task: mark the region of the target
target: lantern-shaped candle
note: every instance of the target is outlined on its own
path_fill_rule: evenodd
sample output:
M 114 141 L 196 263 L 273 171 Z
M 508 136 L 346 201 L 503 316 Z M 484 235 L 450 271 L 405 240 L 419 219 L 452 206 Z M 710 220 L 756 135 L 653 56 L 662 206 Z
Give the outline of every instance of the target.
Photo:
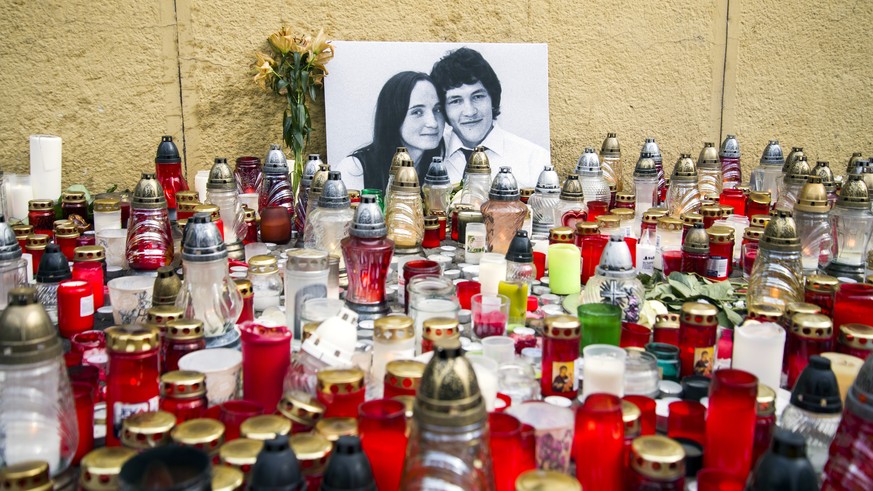
M 637 272 L 633 265 L 629 247 L 620 234 L 612 235 L 601 256 L 600 262 L 595 271 L 595 276 L 589 280 L 581 297 L 582 303 L 604 303 L 614 305 L 622 309 L 622 321 L 635 323 L 639 321 L 641 311 L 644 300 L 644 288 L 637 276 Z M 553 272 L 550 277 L 555 277 Z
M 759 166 L 752 171 L 749 182 L 751 191 L 770 193 L 771 203 L 775 203 L 778 196 L 777 180 L 782 174 L 782 167 L 785 163 L 783 152 L 778 140 L 771 140 L 763 151 Z M 747 207 L 747 213 L 749 213 L 749 207 Z
M 722 168 L 724 188 L 734 188 L 742 182 L 742 168 L 740 163 L 741 159 L 739 144 L 736 135 L 728 134 L 721 144 L 719 151 L 719 158 Z
M 587 213 L 587 208 L 585 201 L 581 183 L 577 174 L 570 174 L 563 184 L 560 194 L 560 198 L 558 204 L 552 208 L 554 226 L 559 227 L 575 227 L 576 222 L 585 220 Z
M 411 160 L 401 162 L 396 178 L 391 185 L 391 196 L 386 205 L 386 222 L 388 226 L 387 237 L 393 240 L 397 249 L 409 251 L 414 251 L 420 248 L 424 233 L 424 219 L 418 177 L 413 164 Z
M 606 203 L 610 203 L 610 193 L 609 182 L 605 179 L 601 164 L 597 154 L 593 148 L 586 147 L 583 153 L 578 160 L 575 172 L 578 176 L 583 190 L 584 200 L 586 204 L 591 201 L 598 201 Z
M 811 172 L 811 176 L 816 176 L 821 179 L 827 194 L 827 199 L 829 207 L 833 207 L 838 199 L 838 196 L 836 192 L 837 187 L 833 173 L 827 161 L 817 161 L 816 165 Z
M 645 211 L 656 206 L 659 201 L 659 182 L 657 166 L 654 160 L 653 154 L 646 152 L 642 152 L 638 161 L 637 161 L 633 175 L 634 188 L 634 192 L 636 199 L 635 208 L 635 212 L 638 217 Z
M 25 285 L 27 280 L 27 261 L 22 258 L 22 250 L 11 227 L 5 221 L 4 217 L 0 216 L 0 311 L 6 308 L 8 293 L 14 288 Z
M 545 234 L 555 225 L 554 216 L 552 209 L 559 203 L 560 197 L 560 181 L 557 173 L 552 165 L 546 165 L 543 169 L 538 178 L 534 194 L 530 198 L 528 204 L 531 208 L 532 212 L 532 232 L 535 234 Z
M 295 205 L 294 228 L 302 238 L 304 233 L 308 207 L 308 199 L 314 176 L 319 169 L 320 165 L 324 165 L 318 154 L 310 154 L 303 168 L 300 182 L 298 187 Z
M 698 174 L 696 166 L 691 158 L 689 154 L 681 154 L 675 165 L 670 181 L 670 186 L 668 192 L 666 205 L 669 215 L 679 219 L 684 213 L 695 212 L 700 208 L 701 202 L 701 196 L 698 187 Z
M 701 276 L 707 276 L 707 270 L 710 257 L 710 246 L 708 236 L 702 224 L 698 223 L 694 227 L 687 235 L 682 246 L 682 253 L 680 267 L 681 272 L 686 273 L 695 273 Z M 727 264 L 722 263 L 726 274 Z
M 834 234 L 834 239 L 831 262 L 824 269 L 833 276 L 844 276 L 859 280 L 863 280 L 866 249 L 873 233 L 873 214 L 870 207 L 870 201 L 867 187 L 862 177 L 858 175 L 851 175 L 843 186 L 838 200 L 835 207 L 830 211 L 830 219 Z
M 481 206 L 481 210 L 486 229 L 486 241 L 489 251 L 500 254 L 506 254 L 510 242 L 515 235 L 516 231 L 522 228 L 523 223 L 527 215 L 527 208 L 519 199 L 519 193 L 516 181 L 512 174 L 510 167 L 501 167 L 500 171 L 492 182 L 488 201 Z
M 386 279 L 393 251 L 394 242 L 387 238 L 387 226 L 374 196 L 366 195 L 361 197 L 361 202 L 355 212 L 348 236 L 342 240 L 341 245 L 348 273 L 349 285 L 346 295 L 346 304 L 364 318 L 386 314 L 388 310 L 385 294 Z
M 713 194 L 721 195 L 723 183 L 722 167 L 718 159 L 718 151 L 712 142 L 706 142 L 699 155 L 697 163 L 698 173 L 698 188 L 701 196 L 705 196 Z
M 799 192 L 794 209 L 794 218 L 801 244 L 803 272 L 808 275 L 812 274 L 830 262 L 833 244 L 832 227 L 828 217 L 830 209 L 827 199 L 827 194 L 819 176 L 810 176 Z
M 237 189 L 236 181 L 226 158 L 216 158 L 211 170 L 207 184 L 207 202 L 219 207 L 221 219 L 223 226 L 223 235 L 229 256 L 233 259 L 244 259 L 244 251 L 242 245 L 242 240 L 246 235 L 246 226 L 242 206 Z
M 490 163 L 484 147 L 476 147 L 470 156 L 466 164 L 462 186 L 462 190 L 456 195 L 452 203 L 470 204 L 474 210 L 479 210 L 481 206 L 488 200 L 488 196 L 491 186 L 491 172 Z
M 189 190 L 187 181 L 182 173 L 181 158 L 172 136 L 163 136 L 162 140 L 157 149 L 155 163 L 156 177 L 163 191 L 167 205 L 174 217 L 177 206 L 176 193 L 180 191 L 185 191 Z
M 608 184 L 613 184 L 619 192 L 623 190 L 623 170 L 621 156 L 620 144 L 615 132 L 609 132 L 602 145 L 600 153 L 601 167 L 603 172 L 603 176 Z
M 330 171 L 318 200 L 318 206 L 312 213 L 307 223 L 304 239 L 305 247 L 311 249 L 323 250 L 329 255 L 338 256 L 341 252 L 341 241 L 348 236 L 354 213 L 350 205 L 350 199 L 341 178 L 341 173 L 337 171 Z
M 665 175 L 663 164 L 663 158 L 659 146 L 654 138 L 649 137 L 645 139 L 644 145 L 641 147 L 640 158 L 644 158 L 644 155 L 648 155 L 652 160 L 655 166 L 658 181 L 657 185 L 656 203 L 662 201 L 667 188 L 667 182 Z
M 426 173 L 422 187 L 422 192 L 424 199 L 425 213 L 428 215 L 445 216 L 449 207 L 450 194 L 453 188 L 448 175 L 445 165 L 440 157 L 434 157 Z
M 794 221 L 789 211 L 777 210 L 775 215 L 767 225 L 764 235 L 760 241 L 757 256 L 749 279 L 748 296 L 751 301 L 771 304 L 784 309 L 789 302 L 800 301 L 803 297 L 801 247 Z
M 126 259 L 131 268 L 138 270 L 155 270 L 170 263 L 173 258 L 173 241 L 167 209 L 167 203 L 163 189 L 153 174 L 144 173 L 135 189 L 131 205 L 131 215 L 127 233 L 126 250 Z
M 287 159 L 279 145 L 272 143 L 264 162 L 262 183 L 260 188 L 258 206 L 261 211 L 269 206 L 280 206 L 286 208 L 290 218 L 294 213 L 294 197 L 290 180 Z

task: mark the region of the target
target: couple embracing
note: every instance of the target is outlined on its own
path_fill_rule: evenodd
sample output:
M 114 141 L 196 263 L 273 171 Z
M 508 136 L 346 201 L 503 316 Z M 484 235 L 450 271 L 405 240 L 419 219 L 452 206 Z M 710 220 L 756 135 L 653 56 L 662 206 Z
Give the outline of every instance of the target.
M 430 75 L 420 72 L 404 71 L 393 76 L 384 85 L 377 100 L 373 138 L 371 143 L 355 151 L 340 162 L 336 170 L 341 170 L 346 186 L 351 189 L 375 188 L 384 189 L 387 183 L 389 166 L 396 147 L 406 146 L 422 182 L 433 157 L 443 157 L 451 182 L 461 182 L 467 158 L 475 147 L 483 145 L 490 160 L 493 176 L 504 166 L 510 167 L 520 187 L 534 187 L 542 167 L 550 163 L 549 154 L 545 149 L 500 127 L 497 122 L 500 110 L 502 88 L 499 79 L 491 66 L 478 51 L 464 47 L 451 52 L 435 63 Z

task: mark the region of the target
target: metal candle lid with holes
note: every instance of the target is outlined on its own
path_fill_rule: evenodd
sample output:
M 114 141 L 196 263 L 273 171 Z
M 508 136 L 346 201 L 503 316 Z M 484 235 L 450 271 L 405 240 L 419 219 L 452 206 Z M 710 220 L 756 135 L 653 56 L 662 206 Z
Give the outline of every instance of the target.
M 135 209 L 157 209 L 166 208 L 167 204 L 163 188 L 157 180 L 154 173 L 142 173 L 141 178 L 135 188 L 131 203 L 131 207 Z
M 760 159 L 760 163 L 766 165 L 777 165 L 781 166 L 786 162 L 783 156 L 783 152 L 778 140 L 770 140 L 768 144 L 765 148 Z
M 487 413 L 472 364 L 464 357 L 458 337 L 435 343 L 434 355 L 426 366 L 416 398 L 413 419 L 417 424 L 444 427 L 465 427 L 478 424 L 487 425 Z
M 0 261 L 13 261 L 18 259 L 21 257 L 22 253 L 20 246 L 13 230 L 6 222 L 4 217 L 0 214 Z
M 318 200 L 318 207 L 329 209 L 342 209 L 349 208 L 351 203 L 347 190 L 341 176 L 341 172 L 337 171 L 329 171 L 328 176 Z
M 769 250 L 787 252 L 799 252 L 801 248 L 800 240 L 797 233 L 796 224 L 790 211 L 782 210 L 775 210 L 775 216 L 772 216 L 764 231 L 764 235 L 759 242 L 759 248 Z
M 641 177 L 657 177 L 657 167 L 652 154 L 647 152 L 643 152 L 640 157 L 635 166 L 633 176 L 638 178 Z
M 719 159 L 719 155 L 718 151 L 715 147 L 713 142 L 705 142 L 704 146 L 699 155 L 697 163 L 698 168 L 715 169 L 720 169 Z
M 561 200 L 577 202 L 584 202 L 584 198 L 582 185 L 577 174 L 570 174 L 564 182 L 560 194 L 560 198 Z
M 7 308 L 0 315 L 0 354 L 5 365 L 20 365 L 36 363 L 59 358 L 63 351 L 62 344 L 57 332 L 43 306 L 38 302 L 36 290 L 32 288 L 18 287 L 9 291 Z
M 814 175 L 808 177 L 799 194 L 794 209 L 798 211 L 813 213 L 828 213 L 830 209 L 827 197 L 827 192 L 821 177 Z
M 207 190 L 224 190 L 231 191 L 236 190 L 236 183 L 233 171 L 228 163 L 226 158 L 220 157 L 219 158 L 215 158 L 214 163 L 210 171 L 207 183 Z
M 740 158 L 740 150 L 738 141 L 735 135 L 728 134 L 722 143 L 719 152 L 719 156 L 723 158 Z
M 500 168 L 499 172 L 492 182 L 489 194 L 489 199 L 496 201 L 519 201 L 520 195 L 516 180 L 513 175 L 510 167 L 505 166 Z
M 443 185 L 450 184 L 450 181 L 448 173 L 441 157 L 433 157 L 424 179 L 424 184 L 435 185 Z
M 350 236 L 363 238 L 381 238 L 387 236 L 387 228 L 382 211 L 374 195 L 363 195 L 359 204 L 355 211 L 354 217 L 349 232 Z
M 870 202 L 867 188 L 862 175 L 856 174 L 847 176 L 847 180 L 843 185 L 836 206 L 847 208 L 869 208 Z
M 635 270 L 629 248 L 622 235 L 618 234 L 613 234 L 604 249 L 599 263 L 595 270 L 597 276 L 605 276 L 615 278 L 629 278 L 636 277 L 636 270 Z
M 620 145 L 619 141 L 615 132 L 608 132 L 607 136 L 604 141 L 601 148 L 601 156 L 606 156 L 615 157 L 620 156 Z
M 475 148 L 470 157 L 465 168 L 465 174 L 491 174 L 490 162 L 484 147 L 479 146 Z
M 542 193 L 549 194 L 556 194 L 560 193 L 560 180 L 558 174 L 551 165 L 545 165 L 538 178 L 535 190 Z
M 580 174 L 583 172 L 591 172 L 595 173 L 600 172 L 602 173 L 601 164 L 598 156 L 594 149 L 589 147 L 586 147 L 577 162 L 575 173 Z
M 674 167 L 671 177 L 671 181 L 676 182 L 696 182 L 698 178 L 698 174 L 696 166 L 693 160 L 691 159 L 690 154 L 682 153 L 674 166 Z
M 228 258 L 227 249 L 219 231 L 207 213 L 197 213 L 188 220 L 183 240 L 182 261 L 199 262 L 204 262 Z
M 266 174 L 288 174 L 289 170 L 288 169 L 287 159 L 281 148 L 278 144 L 271 144 L 268 152 L 264 160 L 263 171 Z

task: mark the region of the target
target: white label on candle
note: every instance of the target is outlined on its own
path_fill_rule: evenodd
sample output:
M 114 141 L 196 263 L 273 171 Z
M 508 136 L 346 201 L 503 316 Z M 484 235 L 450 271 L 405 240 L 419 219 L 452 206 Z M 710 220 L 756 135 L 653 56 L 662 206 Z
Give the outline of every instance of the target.
M 80 299 L 80 316 L 89 316 L 94 314 L 94 295 L 89 295 Z
M 159 398 L 160 397 L 156 396 L 145 402 L 135 403 L 116 402 L 113 407 L 113 430 L 116 437 L 120 437 L 120 433 L 123 421 L 127 418 L 138 413 L 156 411 L 158 410 Z
M 484 253 L 486 244 L 485 241 L 485 237 L 483 234 L 475 233 L 467 233 L 465 243 L 465 248 L 466 252 L 474 254 L 479 253 Z
M 709 259 L 707 263 L 707 276 L 710 278 L 723 278 L 727 277 L 727 272 L 728 262 L 726 258 L 718 256 L 714 256 Z
M 655 259 L 655 247 L 648 244 L 639 244 L 638 242 L 636 253 L 638 260 L 638 272 L 641 274 L 651 275 L 654 273 Z

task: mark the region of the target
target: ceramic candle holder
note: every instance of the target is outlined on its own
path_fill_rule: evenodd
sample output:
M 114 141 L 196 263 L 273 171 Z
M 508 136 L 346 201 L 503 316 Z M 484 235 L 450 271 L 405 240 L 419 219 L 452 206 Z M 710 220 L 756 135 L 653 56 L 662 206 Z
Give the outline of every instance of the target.
M 242 353 L 234 349 L 220 348 L 195 351 L 184 356 L 179 361 L 179 369 L 184 370 L 190 370 L 200 372 L 206 375 L 207 396 L 210 406 L 220 404 L 233 398 L 237 391 L 237 387 L 242 364 Z
M 143 323 L 147 320 L 147 311 L 152 305 L 154 278 L 149 276 L 127 276 L 110 280 L 108 285 L 114 321 L 116 325 Z

